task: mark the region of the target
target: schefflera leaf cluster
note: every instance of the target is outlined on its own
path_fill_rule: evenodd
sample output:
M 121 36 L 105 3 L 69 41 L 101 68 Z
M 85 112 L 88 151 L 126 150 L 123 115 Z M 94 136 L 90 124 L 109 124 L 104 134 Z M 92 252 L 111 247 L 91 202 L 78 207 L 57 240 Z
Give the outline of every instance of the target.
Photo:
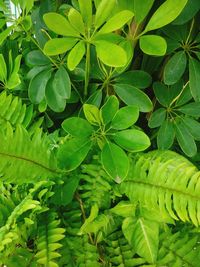
M 78 117 L 71 117 L 62 122 L 62 127 L 67 134 L 63 139 L 63 144 L 60 145 L 57 156 L 58 156 L 59 167 L 62 169 L 71 170 L 77 168 L 86 157 L 91 148 L 97 144 L 101 150 L 101 161 L 106 171 L 116 182 L 120 183 L 127 176 L 129 169 L 129 160 L 127 152 L 136 152 L 146 150 L 150 145 L 150 141 L 147 135 L 141 130 L 134 126 L 139 117 L 139 107 L 131 105 L 119 108 L 119 101 L 115 95 L 109 97 L 104 105 L 99 110 L 96 106 L 89 104 L 84 104 L 83 107 L 84 114 L 86 119 Z

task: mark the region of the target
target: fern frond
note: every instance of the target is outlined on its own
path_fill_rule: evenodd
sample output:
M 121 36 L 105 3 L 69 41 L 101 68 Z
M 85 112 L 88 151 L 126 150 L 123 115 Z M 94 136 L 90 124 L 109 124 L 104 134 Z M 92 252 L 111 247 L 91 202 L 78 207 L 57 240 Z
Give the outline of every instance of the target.
M 18 184 L 24 183 L 31 183 L 43 179 L 57 176 L 58 174 L 56 170 L 56 160 L 52 151 L 50 151 L 47 137 L 44 134 L 42 137 L 42 132 L 38 129 L 33 136 L 30 137 L 28 133 L 22 126 L 18 125 L 14 132 L 12 128 L 8 123 L 8 125 L 6 133 L 3 131 L 0 132 L 0 168 L 1 180 L 5 182 L 10 182 Z
M 121 230 L 118 230 L 107 236 L 105 248 L 105 257 L 107 265 L 105 266 L 116 266 L 121 267 L 121 266 L 125 267 L 129 267 L 140 266 L 146 262 L 145 260 L 139 257 L 135 257 L 135 252 L 131 246 L 128 243 L 123 234 Z
M 58 265 L 55 261 L 55 259 L 61 256 L 57 251 L 62 245 L 61 245 L 59 241 L 63 239 L 64 237 L 63 233 L 65 232 L 64 228 L 59 228 L 58 226 L 60 222 L 58 222 L 60 221 L 55 219 L 55 214 L 53 213 L 49 214 L 45 213 L 46 214 L 42 216 L 43 220 L 38 229 L 38 233 L 37 248 L 38 252 L 36 253 L 35 258 L 37 259 L 37 263 L 45 266 L 46 267 L 58 267 Z
M 177 220 L 179 219 L 185 222 L 190 221 L 196 226 L 200 224 L 200 197 L 199 193 L 200 185 L 200 173 L 193 164 L 183 157 L 174 152 L 168 151 L 156 151 L 141 155 L 136 158 L 132 165 L 132 169 L 129 174 L 127 179 L 122 184 L 122 189 L 132 202 L 137 203 L 138 201 L 141 205 L 151 209 L 160 209 L 160 212 L 164 214 L 169 214 L 173 219 Z
M 18 97 L 10 94 L 8 95 L 4 90 L 0 95 L 0 122 L 1 128 L 3 124 L 4 126 L 8 121 L 12 126 L 16 126 L 17 124 L 21 124 L 26 128 L 29 124 L 32 118 L 33 114 L 33 107 L 31 104 L 28 108 L 25 104 L 22 104 L 22 100 Z
M 31 217 L 32 212 L 38 211 L 41 210 L 40 202 L 33 199 L 35 194 L 40 187 L 44 185 L 45 182 L 40 182 L 36 184 L 34 188 L 30 189 L 30 191 L 25 198 L 18 202 L 20 203 L 14 207 L 7 219 L 5 224 L 0 228 L 0 259 L 3 260 L 4 258 L 8 258 L 9 255 L 16 249 L 16 245 L 18 244 L 22 245 L 23 241 L 22 238 L 24 234 L 21 230 L 25 225 L 23 219 L 22 222 L 22 228 L 20 228 L 20 222 L 19 224 L 20 217 L 24 214 L 26 214 L 26 218 L 30 217 L 28 216 L 29 213 Z M 3 252 L 6 251 L 5 253 Z
M 173 234 L 168 231 L 166 232 L 161 234 L 160 238 L 161 246 L 159 250 L 157 266 L 174 266 L 179 267 L 186 266 L 195 267 L 199 266 L 200 260 L 200 251 L 199 238 L 198 234 L 192 234 L 188 232 L 190 231 L 183 232 L 183 231 Z
M 97 204 L 100 209 L 105 209 L 110 207 L 111 199 L 111 195 L 112 185 L 110 179 L 106 173 L 103 169 L 101 164 L 97 161 L 99 160 L 95 160 L 90 164 L 88 164 L 82 165 L 82 172 L 79 176 L 81 180 L 80 183 L 80 187 L 79 185 L 78 190 L 84 203 L 84 207 L 90 209 L 92 205 Z

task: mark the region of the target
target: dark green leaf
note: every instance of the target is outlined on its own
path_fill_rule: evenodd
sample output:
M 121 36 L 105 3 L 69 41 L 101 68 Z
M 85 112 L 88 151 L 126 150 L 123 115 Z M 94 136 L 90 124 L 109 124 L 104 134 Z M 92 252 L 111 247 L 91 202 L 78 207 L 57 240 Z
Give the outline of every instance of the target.
M 52 63 L 51 62 L 40 50 L 36 50 L 29 52 L 26 57 L 26 64 L 30 66 L 40 66 L 48 64 Z
M 167 120 L 163 122 L 158 132 L 157 141 L 158 150 L 159 149 L 164 150 L 168 149 L 172 146 L 174 141 L 175 135 L 174 123 L 168 120 Z
M 100 110 L 100 114 L 102 121 L 105 125 L 109 123 L 113 118 L 117 112 L 119 108 L 119 102 L 116 96 L 110 96 Z
M 101 159 L 103 166 L 107 172 L 117 183 L 121 183 L 126 177 L 128 173 L 129 169 L 129 160 L 126 154 L 121 148 L 114 144 L 110 142 L 109 142 L 104 145 L 101 155 Z
M 114 141 L 123 148 L 127 150 L 128 151 L 135 152 L 142 151 L 146 149 L 150 146 L 150 141 L 147 135 L 143 132 L 139 130 L 133 129 L 128 129 L 130 130 L 126 130 L 118 132 L 114 134 Z
M 189 71 L 190 87 L 191 93 L 195 101 L 200 101 L 200 88 L 199 84 L 200 78 L 200 62 L 193 58 L 190 58 L 189 61 Z
M 146 88 L 151 85 L 152 80 L 151 76 L 146 72 L 141 70 L 134 70 L 132 71 L 128 71 L 124 73 L 123 73 L 115 78 L 115 81 L 118 83 L 124 84 L 128 84 L 136 87 L 142 89 Z
M 200 123 L 192 118 L 187 117 L 183 117 L 182 119 L 184 124 L 185 124 L 187 128 L 190 133 L 194 138 L 196 140 L 200 141 Z
M 62 126 L 63 129 L 68 133 L 75 137 L 80 137 L 78 138 L 86 137 L 90 136 L 93 132 L 93 127 L 84 119 L 76 117 L 72 117 L 63 121 Z
M 178 108 L 178 110 L 187 115 L 196 117 L 200 117 L 200 102 L 194 102 L 187 104 Z
M 158 109 L 152 113 L 152 115 L 150 117 L 148 124 L 150 128 L 155 128 L 161 126 L 161 125 L 164 121 L 166 117 L 166 109 L 162 108 L 160 108 Z
M 86 157 L 91 147 L 92 142 L 88 139 L 82 138 L 74 138 L 70 140 L 68 140 L 58 148 L 57 157 L 58 161 L 58 165 L 61 169 L 65 169 L 69 171 L 76 169 Z
M 33 104 L 38 104 L 44 99 L 45 95 L 45 91 L 47 83 L 51 76 L 51 71 L 49 70 L 45 70 L 41 72 L 34 77 L 33 78 L 30 83 L 29 86 L 28 91 L 29 97 Z
M 177 82 L 182 76 L 186 68 L 187 60 L 187 59 L 186 55 L 184 51 L 180 51 L 176 53 L 175 53 L 167 63 L 164 70 L 164 80 L 165 84 L 170 85 L 171 85 Z
M 115 84 L 114 87 L 114 89 L 118 96 L 120 97 L 122 101 L 128 105 L 137 105 L 142 112 L 148 112 L 152 110 L 152 103 L 148 96 L 145 93 L 133 86 L 125 84 Z
M 47 103 L 50 108 L 55 112 L 63 112 L 65 108 L 66 104 L 66 100 L 59 94 L 57 89 L 54 85 L 54 77 L 52 77 L 48 82 L 46 86 L 45 94 Z
M 178 142 L 181 148 L 186 155 L 190 157 L 194 156 L 197 152 L 197 148 L 193 137 L 188 130 L 188 128 L 182 121 L 178 121 L 175 123 L 176 137 Z
M 55 74 L 54 78 L 53 85 L 55 89 L 60 96 L 65 99 L 69 99 L 71 95 L 71 82 L 68 73 L 64 67 L 62 66 L 61 65 Z
M 138 120 L 139 114 L 139 108 L 136 106 L 128 106 L 121 108 L 116 114 L 113 119 L 111 123 L 111 127 L 114 129 L 121 130 L 126 129 L 130 127 Z

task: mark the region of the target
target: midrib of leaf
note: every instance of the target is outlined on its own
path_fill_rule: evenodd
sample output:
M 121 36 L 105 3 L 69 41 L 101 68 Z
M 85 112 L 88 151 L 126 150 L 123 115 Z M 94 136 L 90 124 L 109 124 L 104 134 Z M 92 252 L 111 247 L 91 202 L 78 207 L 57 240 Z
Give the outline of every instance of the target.
M 148 249 L 152 260 L 152 262 L 153 264 L 154 260 L 150 244 L 148 237 L 146 232 L 145 227 L 143 223 L 142 219 L 138 219 L 139 222 L 144 236 Z
M 124 183 L 128 183 L 128 182 L 132 183 L 139 184 L 146 186 L 148 186 L 154 188 L 165 190 L 171 191 L 172 193 L 176 193 L 182 195 L 195 199 L 198 201 L 200 201 L 200 195 L 199 197 L 195 195 L 188 193 L 172 188 L 165 186 L 149 183 L 143 181 L 131 180 L 127 180 L 125 181 L 124 182 Z
M 32 160 L 31 159 L 20 156 L 12 155 L 13 154 L 4 153 L 0 152 L 0 156 L 5 157 L 13 158 L 19 160 L 25 161 L 33 165 L 35 165 L 39 167 L 48 171 L 49 172 L 56 174 L 60 174 L 60 172 L 58 170 L 52 169 L 36 161 Z

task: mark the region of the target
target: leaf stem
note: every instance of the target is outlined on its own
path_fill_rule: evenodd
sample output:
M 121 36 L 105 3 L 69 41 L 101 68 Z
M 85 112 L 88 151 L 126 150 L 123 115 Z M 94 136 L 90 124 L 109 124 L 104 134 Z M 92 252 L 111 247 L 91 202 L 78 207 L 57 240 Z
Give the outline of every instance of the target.
M 90 77 L 90 44 L 91 43 L 87 42 L 86 47 L 86 60 L 85 75 L 85 79 L 84 94 L 84 98 L 86 98 L 88 93 L 89 75 Z

